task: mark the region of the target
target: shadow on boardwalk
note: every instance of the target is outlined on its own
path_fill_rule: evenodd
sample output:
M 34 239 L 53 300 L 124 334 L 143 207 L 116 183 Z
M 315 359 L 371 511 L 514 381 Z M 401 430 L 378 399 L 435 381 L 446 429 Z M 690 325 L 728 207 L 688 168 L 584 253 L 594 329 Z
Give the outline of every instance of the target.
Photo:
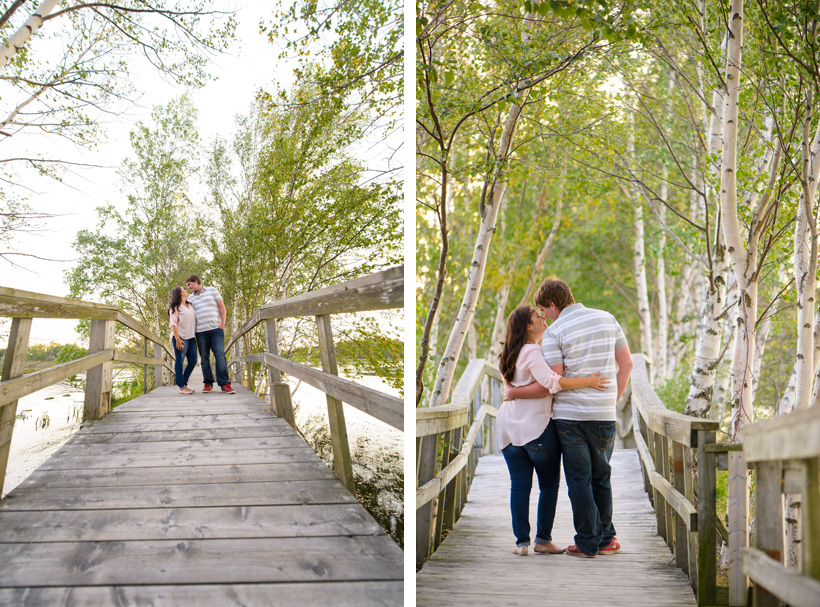
M 446 539 L 417 575 L 417 606 L 490 607 L 547 604 L 580 607 L 657 607 L 695 607 L 695 597 L 685 574 L 671 562 L 673 557 L 663 540 L 656 533 L 656 518 L 644 490 L 637 454 L 634 450 L 622 450 L 613 454 L 614 522 L 623 553 L 594 559 L 584 559 L 560 555 L 529 554 L 526 558 L 512 555 L 515 541 L 511 528 L 509 505 L 509 475 L 502 455 L 488 455 L 481 458 L 461 517 Z M 566 486 L 562 478 L 553 538 L 561 547 L 573 543 L 574 530 Z M 531 496 L 531 523 L 534 529 L 538 491 L 536 485 Z
M 87 424 L 43 465 L 0 502 L 0 605 L 387 605 L 402 604 L 403 553 L 296 432 L 269 411 L 266 403 L 236 384 L 237 395 L 205 394 L 192 382 L 198 393 L 187 397 L 178 395 L 175 387 L 163 387 L 123 405 L 101 420 Z

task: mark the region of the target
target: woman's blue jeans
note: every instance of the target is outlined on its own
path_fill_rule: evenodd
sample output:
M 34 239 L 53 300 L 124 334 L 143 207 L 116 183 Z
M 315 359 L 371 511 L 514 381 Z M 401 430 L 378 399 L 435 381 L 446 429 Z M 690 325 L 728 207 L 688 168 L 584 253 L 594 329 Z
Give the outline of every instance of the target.
M 533 481 L 533 469 L 537 475 L 540 492 L 537 515 L 535 544 L 548 544 L 553 540 L 551 535 L 559 490 L 561 453 L 554 421 L 550 422 L 541 436 L 523 446 L 508 445 L 502 451 L 509 470 L 511 482 L 510 503 L 513 529 L 517 546 L 528 546 L 530 542 L 529 502 Z
M 186 386 L 191 374 L 197 363 L 197 350 L 195 338 L 187 339 L 181 339 L 183 346 L 181 350 L 176 348 L 176 337 L 172 336 L 171 341 L 175 357 L 175 376 L 176 384 L 180 389 Z M 183 374 L 183 361 L 187 358 L 187 364 Z

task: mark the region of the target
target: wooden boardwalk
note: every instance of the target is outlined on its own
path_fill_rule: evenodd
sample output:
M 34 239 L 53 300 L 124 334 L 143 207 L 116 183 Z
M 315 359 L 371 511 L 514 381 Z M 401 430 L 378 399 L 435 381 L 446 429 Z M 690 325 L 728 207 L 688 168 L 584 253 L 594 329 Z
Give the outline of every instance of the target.
M 490 607 L 548 604 L 578 607 L 695 607 L 695 597 L 685 574 L 671 563 L 673 556 L 661 537 L 656 535 L 656 518 L 644 490 L 637 452 L 624 449 L 613 454 L 614 523 L 622 550 L 621 554 L 592 559 L 530 553 L 526 558 L 512 555 L 515 544 L 509 512 L 509 476 L 502 454 L 481 457 L 461 518 L 437 551 L 417 574 L 417 606 Z M 561 547 L 573 543 L 574 530 L 566 486 L 562 480 L 553 537 Z M 535 486 L 531 495 L 530 518 L 534 530 L 538 490 Z
M 235 385 L 236 395 L 198 393 L 188 397 L 177 394 L 176 387 L 163 387 L 123 405 L 101 420 L 86 425 L 42 466 L 0 502 L 0 605 L 249 605 L 400 605 L 403 600 L 403 552 L 287 423 L 271 414 L 268 405 L 243 387 Z

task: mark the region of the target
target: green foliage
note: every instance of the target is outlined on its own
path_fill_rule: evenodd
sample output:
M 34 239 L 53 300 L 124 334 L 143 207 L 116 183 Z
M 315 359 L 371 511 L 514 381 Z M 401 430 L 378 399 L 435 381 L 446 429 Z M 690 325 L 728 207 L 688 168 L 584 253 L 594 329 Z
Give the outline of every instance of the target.
M 50 342 L 49 344 L 33 344 L 28 347 L 27 356 L 27 361 L 44 362 L 50 362 L 56 359 L 63 346 L 54 342 Z

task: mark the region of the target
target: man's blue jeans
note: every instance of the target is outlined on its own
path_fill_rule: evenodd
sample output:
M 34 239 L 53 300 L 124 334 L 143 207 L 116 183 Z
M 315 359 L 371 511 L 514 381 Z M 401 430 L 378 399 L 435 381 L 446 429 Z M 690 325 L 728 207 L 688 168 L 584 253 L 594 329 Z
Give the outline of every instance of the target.
M 551 535 L 559 489 L 561 454 L 554 421 L 551 421 L 540 437 L 522 446 L 509 445 L 501 450 L 509 470 L 511 482 L 510 504 L 513 529 L 517 546 L 528 546 L 530 542 L 529 502 L 533 479 L 533 470 L 537 473 L 540 492 L 537 515 L 536 544 L 548 544 L 553 540 Z
M 224 331 L 221 329 L 215 329 L 196 333 L 196 339 L 201 361 L 201 366 L 203 377 L 203 383 L 214 385 L 214 377 L 211 369 L 210 360 L 210 353 L 213 352 L 215 360 L 216 370 L 216 378 L 219 386 L 223 386 L 229 382 L 227 363 L 224 351 Z
M 554 420 L 560 441 L 565 475 L 573 513 L 574 526 L 576 531 L 575 543 L 584 554 L 595 555 L 599 549 L 610 544 L 616 532 L 612 523 L 612 513 L 611 468 L 609 463 L 614 445 L 615 421 L 586 421 Z
M 183 346 L 181 350 L 176 348 L 176 337 L 172 335 L 171 341 L 175 357 L 175 376 L 176 384 L 180 389 L 186 386 L 193 370 L 197 362 L 197 350 L 194 338 L 188 339 L 181 339 Z M 187 364 L 183 374 L 183 361 L 187 359 Z

